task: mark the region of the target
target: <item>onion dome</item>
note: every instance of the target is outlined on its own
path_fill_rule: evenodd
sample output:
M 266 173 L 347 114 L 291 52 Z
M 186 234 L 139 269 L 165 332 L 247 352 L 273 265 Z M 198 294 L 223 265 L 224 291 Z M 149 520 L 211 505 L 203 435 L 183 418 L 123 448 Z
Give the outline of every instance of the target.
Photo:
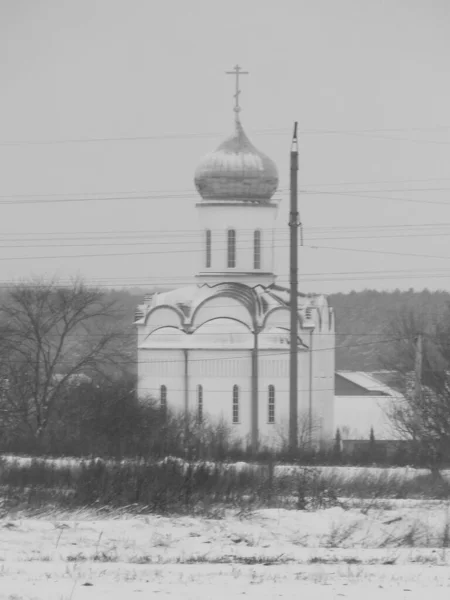
M 203 200 L 237 200 L 257 202 L 268 202 L 276 191 L 278 184 L 278 174 L 276 165 L 270 158 L 255 148 L 246 135 L 237 115 L 236 117 L 234 134 L 222 143 L 215 152 L 208 154 L 197 167 L 195 175 L 195 185 Z

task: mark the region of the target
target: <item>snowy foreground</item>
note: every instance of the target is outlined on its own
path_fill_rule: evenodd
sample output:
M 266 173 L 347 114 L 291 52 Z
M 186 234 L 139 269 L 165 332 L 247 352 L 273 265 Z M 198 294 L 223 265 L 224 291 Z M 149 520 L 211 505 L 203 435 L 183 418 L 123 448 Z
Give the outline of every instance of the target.
M 19 514 L 0 518 L 0 600 L 69 600 L 143 598 L 209 599 L 243 597 L 251 599 L 280 598 L 328 599 L 345 598 L 398 600 L 403 598 L 416 599 L 432 594 L 434 600 L 450 598 L 450 547 L 450 522 L 449 505 L 441 502 L 390 500 L 363 506 L 360 502 L 351 509 L 334 508 L 313 512 L 266 509 L 247 513 L 225 512 L 211 518 L 143 516 L 139 517 L 118 513 L 113 517 L 87 511 L 72 513 L 51 512 L 36 518 L 28 518 Z

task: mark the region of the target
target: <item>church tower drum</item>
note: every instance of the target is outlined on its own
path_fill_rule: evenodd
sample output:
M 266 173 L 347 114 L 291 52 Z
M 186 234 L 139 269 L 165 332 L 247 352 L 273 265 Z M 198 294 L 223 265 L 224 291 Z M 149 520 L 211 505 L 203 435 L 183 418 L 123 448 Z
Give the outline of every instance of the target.
M 239 76 L 245 73 L 237 65 L 232 72 L 236 77 L 235 108 L 235 132 L 213 152 L 202 159 L 195 173 L 195 184 L 201 199 L 197 204 L 203 241 L 202 264 L 197 276 L 198 281 L 211 284 L 227 281 L 241 282 L 252 287 L 259 284 L 266 286 L 274 283 L 274 230 L 279 201 L 272 199 L 278 185 L 278 174 L 275 162 L 255 148 L 248 138 L 240 122 L 239 87 Z

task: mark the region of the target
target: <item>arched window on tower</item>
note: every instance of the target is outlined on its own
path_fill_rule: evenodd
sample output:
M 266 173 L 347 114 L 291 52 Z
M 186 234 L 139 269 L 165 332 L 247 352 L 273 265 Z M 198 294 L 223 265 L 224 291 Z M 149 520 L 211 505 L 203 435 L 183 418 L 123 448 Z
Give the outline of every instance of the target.
M 239 389 L 237 385 L 233 385 L 232 404 L 232 423 L 234 424 L 238 424 L 239 422 Z
M 259 230 L 255 230 L 254 233 L 254 261 L 253 259 L 254 266 L 253 264 L 254 269 L 261 269 L 261 231 Z
M 268 423 L 271 424 L 275 423 L 275 388 L 273 385 L 269 385 L 268 390 Z
M 197 421 L 200 425 L 203 421 L 203 389 L 202 385 L 198 385 L 197 388 Z
M 228 232 L 227 255 L 227 264 L 228 268 L 236 268 L 236 231 L 233 229 L 229 229 Z
M 165 385 L 161 385 L 160 388 L 160 409 L 163 416 L 165 416 L 167 411 L 167 388 Z
M 211 266 L 211 255 L 212 245 L 211 230 L 206 230 L 205 233 L 205 251 L 206 257 L 205 255 L 206 261 L 206 268 L 210 268 Z

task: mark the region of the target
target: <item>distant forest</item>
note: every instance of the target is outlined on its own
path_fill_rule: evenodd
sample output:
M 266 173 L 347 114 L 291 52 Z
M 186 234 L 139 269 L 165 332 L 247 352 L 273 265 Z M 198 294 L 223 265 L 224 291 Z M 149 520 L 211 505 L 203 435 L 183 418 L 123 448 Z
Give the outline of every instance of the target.
M 336 359 L 336 369 L 375 371 L 380 368 L 379 356 L 389 344 L 389 324 L 395 316 L 405 310 L 411 309 L 424 312 L 433 317 L 443 316 L 450 302 L 450 293 L 442 291 L 432 292 L 425 290 L 418 292 L 412 290 L 391 292 L 370 290 L 359 292 L 341 293 L 328 296 L 330 305 L 334 308 L 336 319 L 336 342 L 337 346 Z M 129 291 L 115 290 L 109 292 L 124 309 L 124 323 L 132 329 L 135 309 L 149 290 L 134 289 Z
M 366 290 L 359 292 L 341 293 L 328 296 L 329 302 L 335 311 L 336 321 L 336 342 L 337 346 L 336 359 L 336 369 L 369 371 L 381 368 L 379 357 L 389 345 L 389 325 L 396 316 L 406 310 L 423 313 L 430 318 L 443 318 L 450 303 L 450 293 L 443 291 L 432 292 L 425 290 L 418 292 L 413 290 L 403 291 L 398 290 L 391 292 L 371 290 Z

